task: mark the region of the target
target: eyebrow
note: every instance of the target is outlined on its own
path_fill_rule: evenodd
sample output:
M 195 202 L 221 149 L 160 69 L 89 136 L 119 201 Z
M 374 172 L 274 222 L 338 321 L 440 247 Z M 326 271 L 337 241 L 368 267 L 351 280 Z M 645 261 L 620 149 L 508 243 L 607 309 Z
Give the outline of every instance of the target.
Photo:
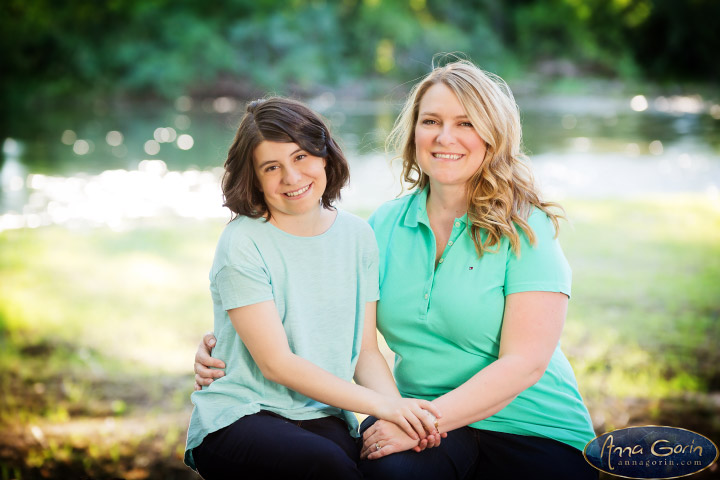
M 260 169 L 269 164 L 275 162 L 279 161 L 278 160 L 272 159 L 264 162 L 258 165 L 258 169 Z M 303 148 L 299 148 L 289 154 L 288 157 L 291 157 L 300 152 L 305 150 Z
M 437 113 L 424 111 L 426 112 L 421 112 L 420 111 L 419 116 L 434 116 L 439 117 L 441 116 Z M 469 118 L 468 115 L 464 114 L 462 115 L 458 115 L 454 117 L 455 119 L 468 118 Z

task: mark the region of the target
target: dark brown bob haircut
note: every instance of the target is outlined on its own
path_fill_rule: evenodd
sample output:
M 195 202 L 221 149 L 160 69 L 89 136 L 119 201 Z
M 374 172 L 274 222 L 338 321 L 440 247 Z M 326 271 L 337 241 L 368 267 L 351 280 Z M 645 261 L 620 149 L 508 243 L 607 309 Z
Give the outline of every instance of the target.
M 269 220 L 270 214 L 257 180 L 253 160 L 254 152 L 258 145 L 264 141 L 287 143 L 294 143 L 311 155 L 324 158 L 326 162 L 325 171 L 327 179 L 327 184 L 321 200 L 323 207 L 331 208 L 333 202 L 340 199 L 340 192 L 349 180 L 349 169 L 345 158 L 340 148 L 330 135 L 329 130 L 320 116 L 299 101 L 278 97 L 250 101 L 246 107 L 246 112 L 241 121 L 224 165 L 225 171 L 222 181 L 222 189 L 226 206 L 233 212 L 232 218 L 243 216 L 254 218 L 265 217 Z

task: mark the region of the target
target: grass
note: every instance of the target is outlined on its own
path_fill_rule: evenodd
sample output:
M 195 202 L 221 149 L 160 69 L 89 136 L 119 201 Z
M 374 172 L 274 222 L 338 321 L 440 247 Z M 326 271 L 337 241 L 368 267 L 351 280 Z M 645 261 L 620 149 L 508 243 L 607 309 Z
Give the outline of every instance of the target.
M 0 232 L 0 386 L 4 393 L 0 401 L 0 476 L 4 478 L 91 475 L 98 478 L 121 476 L 125 478 L 194 478 L 181 462 L 192 381 L 191 363 L 200 335 L 213 327 L 207 275 L 222 222 L 177 220 L 146 225 L 121 233 L 101 229 L 72 231 L 56 227 Z M 622 200 L 571 200 L 564 203 L 571 222 L 562 227 L 560 239 L 574 271 L 573 294 L 562 345 L 573 365 L 597 429 L 602 431 L 631 424 L 660 422 L 694 428 L 718 440 L 720 428 L 714 397 L 720 390 L 720 288 L 720 202 L 702 195 Z
M 716 346 L 720 337 L 720 218 L 720 206 L 707 197 L 693 196 L 624 201 L 571 202 L 567 205 L 573 225 L 562 233 L 562 241 L 574 271 L 574 290 L 565 337 L 566 346 L 579 377 L 590 395 L 606 394 L 619 397 L 657 398 L 687 392 L 704 392 L 720 389 L 718 362 L 720 355 Z

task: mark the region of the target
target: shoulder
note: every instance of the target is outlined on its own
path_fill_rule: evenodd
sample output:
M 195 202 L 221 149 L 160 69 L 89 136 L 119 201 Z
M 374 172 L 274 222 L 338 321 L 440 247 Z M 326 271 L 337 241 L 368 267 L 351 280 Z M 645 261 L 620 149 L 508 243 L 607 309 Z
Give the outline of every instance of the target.
M 367 230 L 371 230 L 369 225 L 367 221 L 356 215 L 345 210 L 338 209 L 338 219 L 342 224 L 344 228 L 360 230 L 362 231 Z
M 220 242 L 232 243 L 239 242 L 249 241 L 258 235 L 259 233 L 265 229 L 263 228 L 266 223 L 265 219 L 255 219 L 243 216 L 239 216 L 228 223 L 221 234 Z
M 556 237 L 557 232 L 554 224 L 550 217 L 543 211 L 537 207 L 533 207 L 527 219 L 528 224 L 534 233 L 538 241 L 553 239 Z
M 384 203 L 371 215 L 368 221 L 372 228 L 376 231 L 386 225 L 395 223 L 397 219 L 404 215 L 415 197 L 418 193 L 414 192 L 405 195 L 396 199 L 391 200 Z
M 232 264 L 238 262 L 240 258 L 245 258 L 248 254 L 253 255 L 257 255 L 257 241 L 267 235 L 267 225 L 264 219 L 255 219 L 241 216 L 234 219 L 225 226 L 218 241 L 216 252 L 216 263 L 223 264 Z
M 338 220 L 343 234 L 352 238 L 360 239 L 364 243 L 370 243 L 375 244 L 375 238 L 374 233 L 368 222 L 355 214 L 342 210 L 338 210 Z

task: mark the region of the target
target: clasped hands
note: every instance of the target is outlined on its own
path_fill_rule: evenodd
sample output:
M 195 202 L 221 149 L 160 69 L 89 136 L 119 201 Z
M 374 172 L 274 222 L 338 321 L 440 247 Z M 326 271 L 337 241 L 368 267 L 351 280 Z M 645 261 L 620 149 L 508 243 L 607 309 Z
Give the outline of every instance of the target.
M 412 449 L 417 452 L 439 446 L 442 438 L 447 438 L 447 433 L 440 434 L 435 427 L 437 419 L 441 417 L 440 413 L 432 403 L 425 400 L 407 398 L 403 399 L 399 398 L 390 400 L 373 413 L 379 419 L 363 433 L 364 442 L 361 452 L 361 458 L 376 459 L 395 453 Z M 215 345 L 216 341 L 212 333 L 204 335 L 203 341 L 198 348 L 194 367 L 195 373 L 195 391 L 200 390 L 203 385 L 209 385 L 212 381 L 225 375 L 224 370 L 225 363 L 210 356 L 210 349 Z
M 425 438 L 408 435 L 406 431 L 393 422 L 381 419 L 378 419 L 374 424 L 367 428 L 363 434 L 363 445 L 360 454 L 361 459 L 365 459 L 374 460 L 392 454 L 412 449 L 416 452 L 420 452 L 426 448 L 432 448 L 440 445 L 441 439 L 447 437 L 447 433 L 440 433 L 434 428 L 423 436 Z M 426 414 L 431 420 L 431 424 L 435 423 L 435 415 L 427 410 Z

